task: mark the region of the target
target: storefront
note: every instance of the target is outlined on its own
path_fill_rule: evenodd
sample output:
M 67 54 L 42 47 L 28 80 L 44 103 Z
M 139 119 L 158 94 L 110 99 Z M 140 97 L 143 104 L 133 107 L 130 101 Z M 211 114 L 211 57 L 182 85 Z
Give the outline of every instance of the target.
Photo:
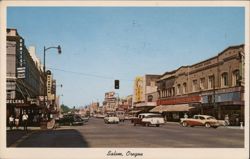
M 244 122 L 244 101 L 242 101 L 242 88 L 240 87 L 234 87 L 236 88 L 231 88 L 218 90 L 210 92 L 204 92 L 202 95 L 202 109 L 203 107 L 204 114 L 212 115 L 221 120 L 225 119 L 225 115 L 228 115 L 231 125 L 240 125 L 240 122 Z
M 14 99 L 10 100 L 7 100 L 7 115 L 6 113 L 7 120 L 6 120 L 8 124 L 8 119 L 11 114 L 14 118 L 19 118 L 20 122 L 22 122 L 22 116 L 24 113 L 28 114 L 28 122 L 30 126 L 39 126 L 40 120 L 42 115 L 42 111 L 43 107 L 41 107 L 36 104 L 32 104 L 29 102 L 25 100 L 19 99 L 21 100 Z
M 188 116 L 192 116 L 200 112 L 200 108 L 199 108 L 201 97 L 197 95 L 193 95 L 191 96 L 185 96 L 176 98 L 164 99 L 159 99 L 157 102 L 157 106 L 154 108 L 150 110 L 150 112 L 154 112 L 161 113 L 164 117 L 166 121 L 180 121 L 180 118 L 183 118 L 186 113 Z
M 185 114 L 190 115 L 190 113 L 189 113 L 191 109 L 193 109 L 195 108 L 188 105 L 190 104 L 177 104 L 175 105 L 160 105 L 150 110 L 150 112 L 161 113 L 166 121 L 179 121 L 181 117 L 182 118 L 183 118 Z

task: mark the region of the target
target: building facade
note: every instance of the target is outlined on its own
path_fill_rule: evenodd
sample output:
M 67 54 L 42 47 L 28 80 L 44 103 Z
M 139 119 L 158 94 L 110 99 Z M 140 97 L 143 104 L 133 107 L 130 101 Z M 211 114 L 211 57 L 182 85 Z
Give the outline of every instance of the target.
M 230 121 L 233 125 L 239 125 L 239 122 L 244 121 L 244 55 L 244 45 L 239 45 L 237 46 L 231 46 L 224 50 L 216 56 L 190 66 L 183 66 L 178 69 L 171 72 L 167 72 L 161 76 L 161 78 L 157 81 L 159 98 L 157 102 L 158 107 L 150 111 L 156 111 L 163 113 L 168 120 L 179 120 L 186 112 L 190 115 L 197 114 L 206 114 L 214 116 L 218 119 L 224 119 L 225 115 L 229 115 Z
M 117 93 L 113 92 L 115 91 L 109 91 L 111 92 L 107 92 L 106 91 L 105 96 L 103 103 L 104 110 L 105 114 L 107 112 L 113 112 L 117 110 L 118 106 L 118 101 L 119 103 L 118 98 L 119 98 Z
M 156 106 L 156 102 L 158 98 L 157 88 L 156 81 L 159 79 L 160 75 L 143 75 L 145 76 L 140 76 L 136 77 L 134 84 L 133 103 L 133 108 L 132 112 L 136 113 L 141 112 L 148 112 L 148 111 Z
M 6 90 L 7 96 L 7 117 L 11 115 L 20 116 L 25 110 L 29 115 L 31 121 L 36 114 L 38 114 L 41 109 L 41 101 L 39 100 L 39 96 L 43 95 L 44 89 L 44 75 L 40 67 L 33 59 L 25 45 L 24 39 L 19 35 L 16 29 L 7 29 L 7 86 Z

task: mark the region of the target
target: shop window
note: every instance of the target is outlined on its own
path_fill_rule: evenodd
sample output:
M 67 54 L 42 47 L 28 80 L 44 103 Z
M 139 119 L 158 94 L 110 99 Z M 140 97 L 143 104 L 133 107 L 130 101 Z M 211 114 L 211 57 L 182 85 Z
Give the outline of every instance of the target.
M 221 75 L 221 86 L 224 87 L 228 86 L 228 74 L 229 73 L 225 72 Z
M 213 82 L 215 82 L 214 77 L 215 76 L 209 76 L 208 81 L 208 89 L 210 89 L 214 88 L 215 83 Z
M 239 79 L 240 81 L 240 77 L 239 70 L 235 70 L 233 73 L 232 78 L 232 86 L 239 86 L 240 84 Z

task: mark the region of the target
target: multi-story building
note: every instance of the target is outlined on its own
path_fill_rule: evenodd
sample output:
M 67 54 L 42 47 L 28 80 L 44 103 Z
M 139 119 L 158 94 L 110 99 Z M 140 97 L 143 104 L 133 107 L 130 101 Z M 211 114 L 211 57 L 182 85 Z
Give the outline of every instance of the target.
M 90 112 L 90 114 L 96 114 L 98 111 L 99 106 L 99 102 L 94 102 L 92 103 L 91 103 L 89 108 Z
M 238 45 L 236 46 L 231 46 L 224 50 L 216 56 L 190 66 L 183 66 L 176 70 L 164 73 L 157 82 L 158 88 L 159 99 L 157 102 L 157 107 L 151 110 L 153 112 L 162 112 L 168 120 L 179 120 L 180 117 L 183 117 L 184 113 L 188 113 L 192 115 L 196 113 L 212 115 L 219 119 L 224 119 L 225 115 L 228 114 L 232 124 L 239 124 L 240 121 L 244 121 L 244 49 L 244 45 Z
M 118 95 L 114 92 L 113 91 L 109 92 L 106 92 L 105 94 L 105 98 L 103 102 L 103 107 L 104 105 L 105 112 L 111 112 L 116 111 L 116 110 L 118 107 L 118 96 L 115 95 Z
M 133 96 L 131 95 L 129 95 L 123 98 L 119 99 L 119 103 L 118 110 L 122 110 L 126 112 L 129 112 L 127 111 L 132 110 L 132 100 Z
M 25 45 L 24 40 L 18 33 L 16 29 L 7 29 L 7 88 L 7 117 L 10 115 L 21 115 L 25 110 L 29 115 L 32 121 L 33 116 L 38 113 L 40 109 L 41 101 L 39 101 L 39 96 L 43 95 L 44 89 L 44 75 L 41 69 L 37 66 Z
M 158 98 L 157 88 L 156 81 L 159 79 L 160 75 L 143 75 L 145 76 L 140 76 L 136 77 L 134 84 L 133 103 L 133 110 L 131 111 L 136 113 L 139 112 L 147 112 L 151 109 L 156 106 L 156 102 Z

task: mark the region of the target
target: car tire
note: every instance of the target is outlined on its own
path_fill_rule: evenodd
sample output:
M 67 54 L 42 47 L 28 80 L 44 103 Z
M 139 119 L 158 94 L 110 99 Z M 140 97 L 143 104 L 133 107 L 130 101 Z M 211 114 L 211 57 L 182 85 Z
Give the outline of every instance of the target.
M 218 128 L 218 126 L 213 126 L 214 129 Z
M 156 123 L 156 127 L 159 127 L 161 125 L 157 124 Z
M 205 123 L 205 127 L 208 128 L 212 127 L 211 126 L 210 123 Z
M 136 123 L 134 123 L 134 126 L 136 126 Z
M 149 127 L 149 123 L 146 123 L 146 126 Z
M 187 122 L 183 122 L 182 125 L 183 127 L 187 127 L 188 126 Z

